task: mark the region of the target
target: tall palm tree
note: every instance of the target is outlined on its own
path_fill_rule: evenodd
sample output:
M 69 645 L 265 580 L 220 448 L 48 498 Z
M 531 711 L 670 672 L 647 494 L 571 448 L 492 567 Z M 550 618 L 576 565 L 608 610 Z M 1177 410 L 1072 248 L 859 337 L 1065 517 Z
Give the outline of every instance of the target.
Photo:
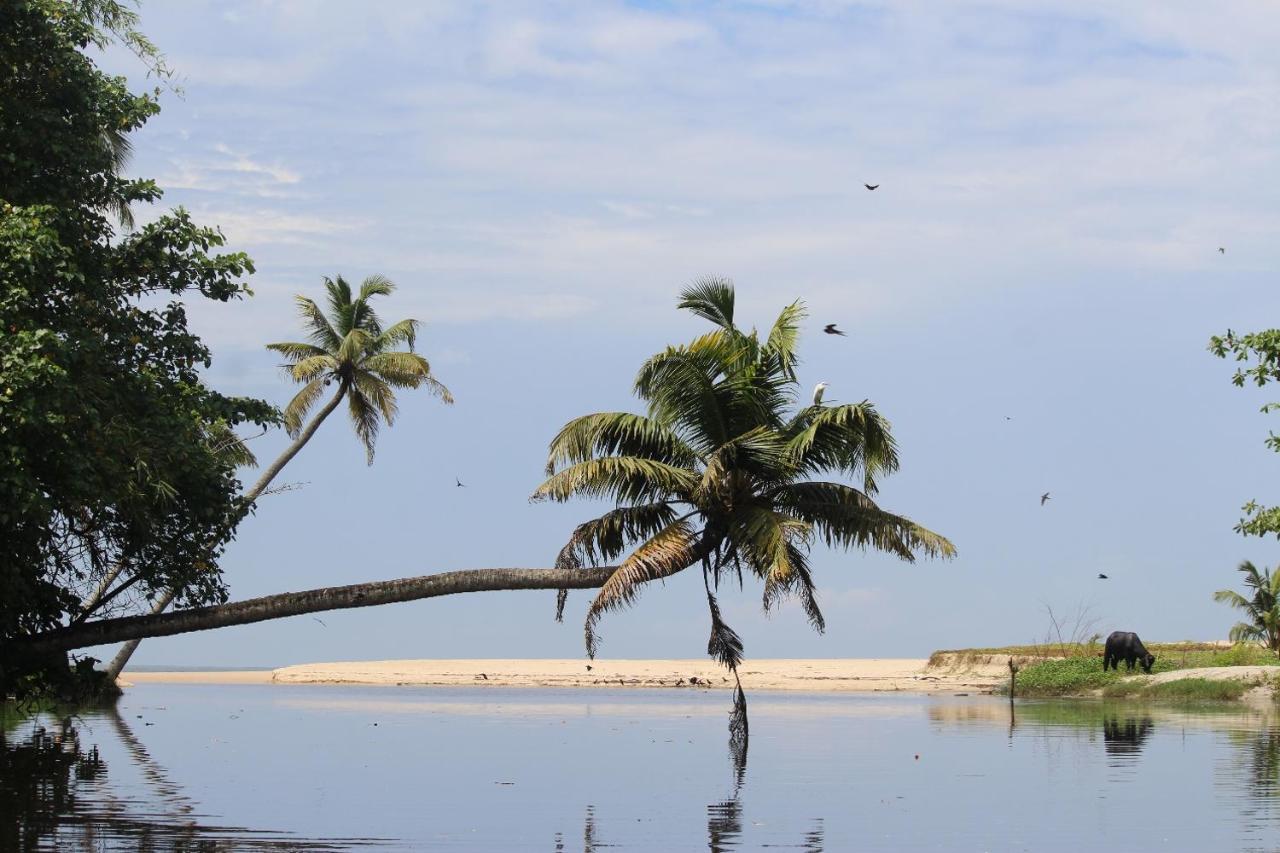
M 746 333 L 734 324 L 734 289 L 728 281 L 707 278 L 684 290 L 679 306 L 711 322 L 716 328 L 686 345 L 670 347 L 646 361 L 635 380 L 635 393 L 648 404 L 647 416 L 615 411 L 572 419 L 551 442 L 545 480 L 532 497 L 560 502 L 579 496 L 612 500 L 614 509 L 577 527 L 556 563 L 560 567 L 596 566 L 627 554 L 590 604 L 585 625 L 587 653 L 594 657 L 598 647 L 597 624 L 604 613 L 633 603 L 644 584 L 701 564 L 711 625 L 708 653 L 736 674 L 743 650 L 741 639 L 723 620 L 714 591 L 728 572 L 742 580 L 745 571 L 763 581 L 763 605 L 767 611 L 787 595 L 796 595 L 816 631 L 825 628 L 807 558 L 816 537 L 832 546 L 874 548 L 913 562 L 917 553 L 950 558 L 956 551 L 950 541 L 907 518 L 882 510 L 873 500 L 879 478 L 898 469 L 898 456 L 888 423 L 868 401 L 833 406 L 809 405 L 790 410 L 797 400 L 796 347 L 805 310 L 799 301 L 784 309 L 763 340 L 755 330 Z M 745 739 L 745 702 L 738 682 L 734 719 Z M 829 472 L 854 478 L 858 485 L 814 478 Z
M 396 286 L 383 275 L 365 277 L 355 297 L 344 277 L 324 278 L 328 299 L 328 317 L 313 300 L 300 294 L 295 298 L 311 342 L 268 343 L 267 348 L 283 355 L 288 361 L 287 371 L 293 380 L 305 384 L 284 409 L 283 421 L 292 442 L 239 500 L 240 512 L 246 512 L 345 397 L 355 430 L 365 448 L 368 465 L 372 465 L 376 437 L 382 421 L 391 426 L 399 409 L 393 389 L 423 387 L 449 405 L 454 401 L 450 391 L 433 376 L 426 359 L 414 351 L 419 320 L 404 319 L 385 328 L 370 302 L 373 297 L 391 295 Z M 114 679 L 124 669 L 141 640 L 128 640 L 104 670 Z M 177 586 L 162 591 L 153 602 L 151 614 L 161 614 L 181 590 Z M 334 381 L 338 387 L 331 399 L 306 423 L 307 414 Z M 408 350 L 396 349 L 403 343 Z
M 376 436 L 382 423 L 393 424 L 398 408 L 393 389 L 424 387 L 447 404 L 454 402 L 450 391 L 432 375 L 427 360 L 413 351 L 419 322 L 408 318 L 384 328 L 371 303 L 372 297 L 392 294 L 396 285 L 381 275 L 368 276 L 353 299 L 352 287 L 340 276 L 325 279 L 329 316 L 309 297 L 295 297 L 311 342 L 268 343 L 267 348 L 286 357 L 289 377 L 303 385 L 283 411 L 284 424 L 293 444 L 266 470 L 255 486 L 244 495 L 244 503 L 252 502 L 312 436 L 320 425 L 346 397 L 349 414 L 358 437 L 365 446 L 368 465 L 373 463 Z M 308 413 L 334 382 L 338 387 L 328 402 L 304 425 Z M 395 349 L 401 344 L 407 345 L 407 351 Z
M 1251 597 L 1247 598 L 1233 590 L 1218 590 L 1213 595 L 1215 601 L 1225 603 L 1246 613 L 1249 621 L 1239 622 L 1230 629 L 1229 637 L 1233 642 L 1258 641 L 1280 656 L 1280 571 L 1260 571 L 1247 559 L 1239 565 L 1238 569 L 1244 576 L 1244 585 L 1252 591 Z

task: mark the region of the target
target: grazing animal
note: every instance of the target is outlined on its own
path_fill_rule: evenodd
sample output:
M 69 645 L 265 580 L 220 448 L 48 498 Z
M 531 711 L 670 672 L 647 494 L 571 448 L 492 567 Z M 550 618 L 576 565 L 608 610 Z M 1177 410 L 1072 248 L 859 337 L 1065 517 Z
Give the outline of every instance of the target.
M 1128 671 L 1133 671 L 1135 662 L 1141 665 L 1143 670 L 1149 674 L 1157 658 L 1148 652 L 1136 633 L 1132 632 L 1115 631 L 1107 637 L 1104 649 L 1104 673 L 1109 667 L 1117 671 L 1120 660 L 1124 659 Z
M 868 191 L 872 191 L 876 190 L 879 186 L 879 184 L 873 185 L 868 184 L 864 184 L 864 185 Z
M 845 336 L 846 333 L 836 328 L 836 324 L 832 323 L 833 324 L 828 324 L 824 327 L 823 332 L 830 335 L 836 335 Z
M 1050 493 L 1046 492 L 1041 496 L 1040 501 L 1040 505 L 1043 506 L 1050 498 Z
M 828 387 L 828 383 L 824 382 L 820 382 L 815 387 L 813 395 L 813 406 L 820 406 L 826 389 Z

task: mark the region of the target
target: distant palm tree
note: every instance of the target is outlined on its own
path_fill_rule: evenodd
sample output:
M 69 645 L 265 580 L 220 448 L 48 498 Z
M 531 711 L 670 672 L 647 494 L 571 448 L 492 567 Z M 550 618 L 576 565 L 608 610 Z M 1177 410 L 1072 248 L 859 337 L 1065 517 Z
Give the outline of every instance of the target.
M 393 389 L 423 387 L 447 403 L 453 403 L 451 392 L 432 375 L 427 360 L 413 351 L 419 321 L 407 318 L 384 328 L 370 301 L 375 296 L 391 294 L 396 286 L 382 275 L 367 276 L 354 299 L 350 285 L 340 276 L 324 279 L 328 297 L 328 317 L 312 299 L 301 295 L 295 298 L 311 342 L 268 343 L 267 348 L 283 355 L 290 363 L 286 368 L 293 381 L 305 384 L 283 411 L 284 424 L 293 443 L 244 496 L 245 503 L 255 500 L 278 473 L 309 440 L 328 415 L 346 398 L 349 414 L 358 437 L 365 446 L 368 464 L 372 464 L 376 438 L 381 422 L 392 425 L 398 408 Z M 304 425 L 308 413 L 332 383 L 338 386 L 331 399 Z M 401 344 L 407 345 L 407 351 L 394 349 Z
M 312 299 L 298 294 L 296 301 L 312 342 L 267 344 L 268 349 L 281 353 L 289 361 L 288 372 L 295 381 L 305 383 L 283 411 L 284 426 L 293 441 L 240 498 L 240 511 L 247 511 L 345 397 L 355 430 L 365 447 L 368 464 L 372 464 L 376 436 L 381 423 L 392 424 L 398 409 L 393 388 L 425 388 L 447 403 L 453 403 L 451 392 L 432 375 L 427 360 L 413 351 L 419 321 L 404 319 L 385 328 L 369 301 L 375 296 L 392 294 L 396 286 L 382 275 L 371 275 L 362 282 L 358 296 L 353 297 L 350 285 L 340 276 L 324 279 L 328 297 L 329 317 Z M 104 670 L 112 679 L 122 672 L 141 640 L 128 640 Z M 182 589 L 178 585 L 162 590 L 152 603 L 151 614 L 161 614 Z M 304 425 L 307 413 L 335 380 L 339 386 L 331 399 Z M 253 459 L 246 446 L 222 436 L 222 446 L 228 454 L 248 453 L 243 462 Z M 100 599 L 105 586 L 94 596 Z M 395 349 L 405 343 L 407 351 Z
M 1244 611 L 1250 621 L 1236 623 L 1230 630 L 1229 637 L 1233 642 L 1258 641 L 1280 656 L 1280 572 L 1260 571 L 1249 561 L 1243 561 L 1237 569 L 1244 574 L 1244 585 L 1253 591 L 1250 599 L 1232 590 L 1220 590 L 1214 593 L 1214 600 Z
M 765 610 L 787 595 L 796 594 L 815 630 L 825 628 L 808 563 L 809 548 L 816 537 L 833 546 L 875 548 L 913 562 L 916 553 L 952 557 L 955 548 L 947 539 L 876 505 L 877 478 L 897 470 L 899 457 L 888 424 L 868 401 L 834 406 L 811 405 L 788 411 L 797 401 L 796 349 L 804 308 L 798 301 L 783 310 L 765 338 L 734 325 L 734 290 L 730 282 L 709 278 L 686 289 L 679 304 L 717 327 L 686 345 L 667 348 L 644 363 L 634 384 L 637 395 L 648 404 L 648 415 L 614 412 L 585 415 L 567 423 L 550 444 L 546 479 L 532 497 L 563 502 L 577 496 L 610 499 L 616 506 L 599 518 L 580 524 L 559 556 L 558 567 L 596 566 L 630 552 L 601 588 L 588 610 L 585 628 L 588 655 L 594 656 L 598 648 L 597 624 L 603 613 L 632 604 L 643 585 L 701 563 L 712 628 L 707 652 L 735 673 L 744 651 L 739 636 L 723 622 L 714 590 L 727 572 L 742 579 L 744 570 L 762 580 Z M 808 478 L 828 472 L 855 477 L 859 486 Z M 736 697 L 745 726 L 745 706 L 739 683 Z

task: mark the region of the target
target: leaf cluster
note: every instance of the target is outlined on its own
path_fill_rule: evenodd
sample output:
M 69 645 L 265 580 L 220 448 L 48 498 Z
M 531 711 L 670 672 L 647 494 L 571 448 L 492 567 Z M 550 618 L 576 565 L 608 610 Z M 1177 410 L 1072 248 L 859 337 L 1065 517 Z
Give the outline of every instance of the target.
M 1240 335 L 1231 330 L 1220 336 L 1210 337 L 1209 349 L 1215 356 L 1235 361 L 1238 366 L 1231 380 L 1238 388 L 1250 384 L 1260 388 L 1280 380 L 1280 329 L 1270 329 L 1259 332 Z M 1257 536 L 1275 535 L 1280 539 L 1280 507 L 1266 507 L 1251 499 L 1241 508 L 1245 515 L 1236 526 L 1236 531 L 1244 535 Z M 1280 435 L 1271 430 L 1265 440 L 1266 446 L 1280 453 Z M 1268 402 L 1260 408 L 1264 414 L 1280 409 L 1280 402 Z

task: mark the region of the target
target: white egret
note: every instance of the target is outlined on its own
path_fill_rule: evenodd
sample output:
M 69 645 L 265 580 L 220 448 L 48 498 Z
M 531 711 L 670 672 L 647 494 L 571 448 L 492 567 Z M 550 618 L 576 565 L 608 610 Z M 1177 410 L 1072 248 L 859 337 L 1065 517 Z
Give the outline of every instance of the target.
M 828 386 L 828 383 L 824 382 L 819 382 L 814 389 L 813 398 L 813 405 L 817 406 L 821 405 L 822 400 L 825 390 Z

